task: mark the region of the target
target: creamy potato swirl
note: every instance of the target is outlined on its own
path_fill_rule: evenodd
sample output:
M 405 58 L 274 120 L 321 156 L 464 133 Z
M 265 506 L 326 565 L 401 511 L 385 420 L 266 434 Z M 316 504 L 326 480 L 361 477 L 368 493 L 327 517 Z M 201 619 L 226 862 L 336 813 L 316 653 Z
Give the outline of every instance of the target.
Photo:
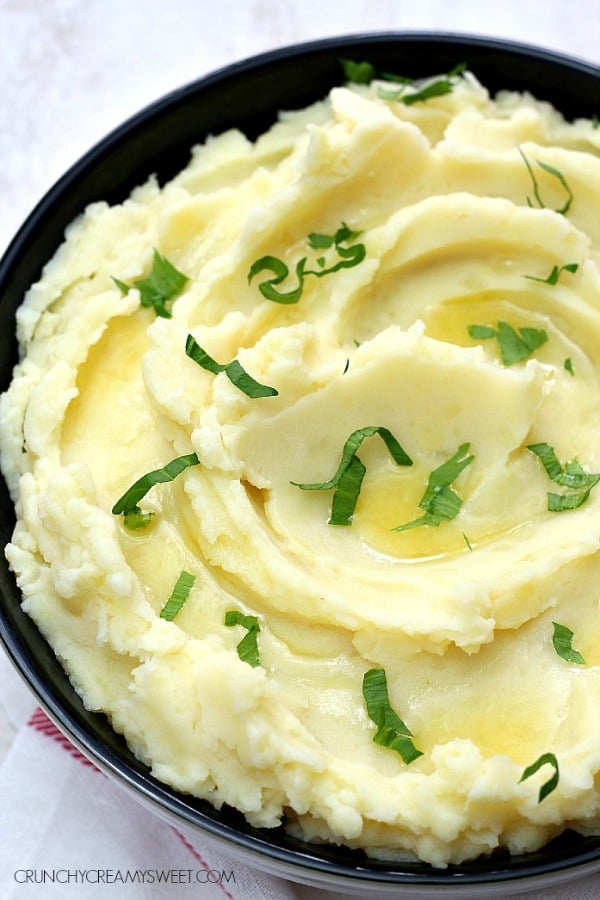
M 563 467 L 574 460 L 590 475 L 600 472 L 600 274 L 600 133 L 590 121 L 567 122 L 552 107 L 525 94 L 502 93 L 495 99 L 467 72 L 448 94 L 412 104 L 388 97 L 381 84 L 340 86 L 308 110 L 287 114 L 254 144 L 233 130 L 195 147 L 189 167 L 162 188 L 153 178 L 121 205 L 93 204 L 69 229 L 64 243 L 18 311 L 22 359 L 1 405 L 2 464 L 19 516 L 8 554 L 29 613 L 49 640 L 89 709 L 103 711 L 156 776 L 177 789 L 238 808 L 256 826 L 287 825 L 309 840 L 340 842 L 389 859 L 414 856 L 440 867 L 506 847 L 513 852 L 532 851 L 567 826 L 586 832 L 598 828 L 600 748 L 600 623 L 598 609 L 600 487 L 574 509 L 549 511 L 548 492 L 572 496 L 573 488 L 553 482 L 531 445 L 550 447 Z M 366 470 L 354 512 L 347 526 L 330 524 L 333 491 L 298 488 L 332 479 L 349 435 L 371 427 L 388 429 L 413 463 L 397 466 L 378 432 L 365 438 L 356 453 Z M 365 671 L 385 669 L 391 706 L 405 722 L 421 755 L 409 764 L 393 749 L 376 743 L 361 687 Z M 445 521 L 396 530 L 424 514 L 419 505 L 431 474 L 466 445 L 473 459 L 451 482 L 461 508 Z M 171 482 L 152 487 L 139 505 L 153 517 L 145 528 L 131 529 L 111 508 L 137 478 L 191 452 L 200 460 Z M 136 281 L 149 276 L 155 248 L 188 279 L 165 317 L 141 306 Z M 234 360 L 277 395 L 257 398 L 244 394 L 223 371 L 206 371 L 185 353 L 189 335 L 222 366 Z M 296 302 L 273 302 L 259 290 L 274 271 L 249 272 L 263 258 L 280 260 L 290 272 L 276 289 L 293 290 L 298 260 L 307 258 L 303 290 Z M 473 325 L 497 331 L 501 323 L 545 335 L 523 359 L 506 364 L 498 337 L 473 337 Z M 340 247 L 364 246 L 364 259 L 321 276 L 313 273 L 338 261 L 335 244 L 315 250 L 308 235 L 333 235 L 344 226 L 353 233 Z M 259 665 L 249 665 L 236 651 L 245 629 L 223 624 L 231 609 L 257 618 Z M 172 622 L 159 615 L 183 569 L 196 578 L 189 596 Z M 553 622 L 568 628 L 584 663 L 563 658 L 553 646 Z M 524 770 L 548 753 L 557 763 L 558 784 L 540 803 L 539 790 L 553 772 L 547 764 L 523 780 Z

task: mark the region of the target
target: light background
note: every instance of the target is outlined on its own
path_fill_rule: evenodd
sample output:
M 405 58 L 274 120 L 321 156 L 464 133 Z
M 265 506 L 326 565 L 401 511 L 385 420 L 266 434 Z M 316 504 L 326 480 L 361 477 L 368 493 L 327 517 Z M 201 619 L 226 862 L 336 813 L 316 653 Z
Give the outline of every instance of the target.
M 66 168 L 107 132 L 137 110 L 175 88 L 225 64 L 283 45 L 332 35 L 390 30 L 437 30 L 493 35 L 538 44 L 600 63 L 600 5 L 597 0 L 507 0 L 494 3 L 465 0 L 231 0 L 0 0 L 0 250 L 4 247 L 34 203 Z
M 459 0 L 239 0 L 0 0 L 0 254 L 37 200 L 73 162 L 106 133 L 142 107 L 183 84 L 227 64 L 276 47 L 327 36 L 392 30 L 441 31 L 510 38 L 564 52 L 600 64 L 600 20 L 598 0 L 520 0 L 495 4 Z M 0 649 L 0 763 L 32 706 L 30 695 Z

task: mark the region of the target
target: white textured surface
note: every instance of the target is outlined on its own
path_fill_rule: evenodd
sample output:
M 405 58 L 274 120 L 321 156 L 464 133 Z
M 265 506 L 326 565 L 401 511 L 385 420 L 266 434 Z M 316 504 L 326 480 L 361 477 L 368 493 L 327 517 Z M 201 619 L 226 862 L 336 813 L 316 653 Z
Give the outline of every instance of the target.
M 419 0 L 418 4 L 395 0 L 318 0 L 169 0 L 0 0 L 0 253 L 37 200 L 74 161 L 107 132 L 142 107 L 184 83 L 231 62 L 276 47 L 327 36 L 390 30 L 440 30 L 511 38 L 558 50 L 596 63 L 600 62 L 600 19 L 597 0 L 529 0 L 494 5 L 463 0 Z M 0 650 L 0 762 L 9 749 L 19 725 L 25 721 L 35 702 Z M 321 892 L 309 891 L 305 897 L 317 897 Z

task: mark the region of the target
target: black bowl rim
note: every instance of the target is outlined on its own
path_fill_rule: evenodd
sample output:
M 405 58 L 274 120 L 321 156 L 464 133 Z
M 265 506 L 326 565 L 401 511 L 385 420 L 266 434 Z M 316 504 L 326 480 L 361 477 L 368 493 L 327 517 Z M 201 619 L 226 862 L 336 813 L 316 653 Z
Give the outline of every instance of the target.
M 6 617 L 4 607 L 0 604 L 0 638 L 9 657 L 45 711 L 81 752 L 149 807 L 199 829 L 208 836 L 256 856 L 255 863 L 259 869 L 261 857 L 281 862 L 294 869 L 297 880 L 303 880 L 303 874 L 322 873 L 335 879 L 333 887 L 358 881 L 362 885 L 393 885 L 397 888 L 416 886 L 444 889 L 449 897 L 454 885 L 461 889 L 480 885 L 488 889 L 497 883 L 532 882 L 553 874 L 560 878 L 568 870 L 594 871 L 600 867 L 600 839 L 593 838 L 589 847 L 564 859 L 537 859 L 541 854 L 528 854 L 512 859 L 511 868 L 484 862 L 482 871 L 467 871 L 461 865 L 438 871 L 424 865 L 425 874 L 404 871 L 391 864 L 367 860 L 356 866 L 333 862 L 322 855 L 320 847 L 305 844 L 299 849 L 273 845 L 267 832 L 245 833 L 190 807 L 183 796 L 163 785 L 144 772 L 127 764 L 56 697 L 44 680 L 34 658 L 29 657 L 23 637 Z M 160 97 L 118 125 L 68 168 L 33 208 L 9 244 L 0 262 L 0 298 L 10 274 L 51 208 L 55 207 L 78 179 L 117 144 L 124 141 L 146 122 L 157 118 L 183 98 L 217 84 L 290 58 L 341 49 L 358 50 L 366 44 L 434 44 L 446 48 L 472 48 L 486 52 L 498 52 L 583 73 L 600 82 L 600 67 L 583 59 L 536 45 L 504 38 L 457 32 L 418 31 L 367 32 L 321 38 L 269 50 L 223 66 Z M 0 599 L 4 600 L 5 583 L 0 583 Z

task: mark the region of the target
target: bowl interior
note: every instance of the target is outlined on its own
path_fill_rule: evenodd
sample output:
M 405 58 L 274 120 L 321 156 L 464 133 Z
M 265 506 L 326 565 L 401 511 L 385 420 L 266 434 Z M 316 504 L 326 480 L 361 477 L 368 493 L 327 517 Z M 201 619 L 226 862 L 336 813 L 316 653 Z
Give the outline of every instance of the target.
M 253 139 L 274 121 L 278 110 L 300 108 L 324 96 L 331 87 L 344 81 L 339 58 L 371 61 L 377 68 L 416 77 L 444 73 L 464 61 L 491 93 L 502 88 L 526 90 L 552 103 L 569 119 L 600 113 L 600 68 L 533 47 L 474 37 L 409 33 L 356 36 L 326 40 L 279 50 L 230 66 L 165 97 L 119 127 L 72 168 L 41 201 L 16 236 L 0 264 L 0 390 L 7 388 L 17 356 L 14 316 L 24 294 L 61 242 L 65 228 L 88 203 L 102 199 L 112 203 L 121 201 L 153 172 L 163 183 L 187 163 L 191 146 L 230 127 L 238 127 Z M 103 716 L 86 711 L 48 645 L 21 608 L 19 591 L 3 557 L 0 562 L 0 635 L 7 650 L 44 707 L 81 749 L 149 804 L 192 825 L 246 853 L 256 854 L 255 863 L 301 880 L 337 879 L 337 885 L 368 882 L 408 892 L 421 886 L 444 889 L 444 896 L 483 884 L 489 894 L 494 884 L 513 884 L 515 879 L 533 879 L 600 863 L 600 839 L 567 832 L 537 853 L 511 857 L 506 852 L 439 872 L 419 863 L 388 864 L 340 847 L 309 846 L 286 835 L 283 828 L 268 832 L 253 829 L 234 810 L 215 811 L 209 804 L 179 794 L 156 781 L 131 753 Z M 14 524 L 13 504 L 0 478 L 0 526 L 3 547 L 10 538 Z

